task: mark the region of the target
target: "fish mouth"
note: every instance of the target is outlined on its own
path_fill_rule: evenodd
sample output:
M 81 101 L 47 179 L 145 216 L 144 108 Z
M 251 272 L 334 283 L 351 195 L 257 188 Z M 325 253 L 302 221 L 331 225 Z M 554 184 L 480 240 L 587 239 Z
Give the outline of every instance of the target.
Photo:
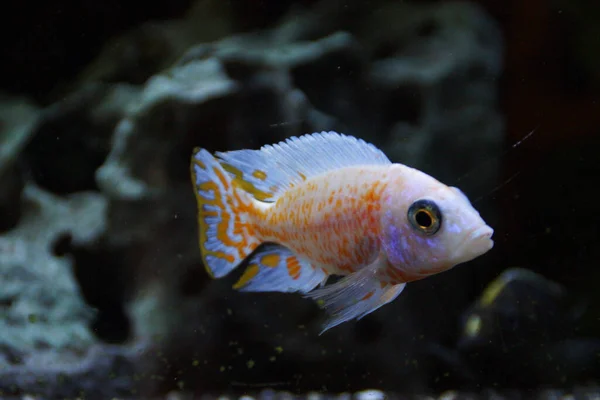
M 469 236 L 468 242 L 478 248 L 483 250 L 484 252 L 489 250 L 493 247 L 494 243 L 492 237 L 495 231 L 490 227 L 486 225 L 485 226 L 475 229 Z
M 493 247 L 494 243 L 491 238 L 494 232 L 492 228 L 486 225 L 477 228 L 467 235 L 460 246 L 456 249 L 455 256 L 455 261 L 459 263 L 467 262 L 489 251 Z

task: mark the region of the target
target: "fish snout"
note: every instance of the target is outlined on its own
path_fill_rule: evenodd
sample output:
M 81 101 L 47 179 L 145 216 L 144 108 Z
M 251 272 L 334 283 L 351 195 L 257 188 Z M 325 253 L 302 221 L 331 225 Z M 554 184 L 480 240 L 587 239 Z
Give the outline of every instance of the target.
M 494 243 L 491 238 L 494 232 L 492 228 L 486 225 L 477 228 L 463 236 L 463 239 L 461 243 L 456 249 L 453 255 L 454 262 L 457 264 L 467 262 L 482 255 L 492 249 Z
M 493 247 L 494 243 L 492 239 L 494 232 L 492 228 L 487 225 L 483 225 L 485 226 L 477 228 L 472 232 L 470 233 L 468 242 L 476 248 L 481 249 L 482 252 L 487 252 Z

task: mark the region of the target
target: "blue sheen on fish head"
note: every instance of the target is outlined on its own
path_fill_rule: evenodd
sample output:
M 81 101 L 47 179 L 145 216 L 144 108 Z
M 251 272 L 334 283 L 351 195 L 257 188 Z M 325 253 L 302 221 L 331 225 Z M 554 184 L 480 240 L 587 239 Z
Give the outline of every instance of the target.
M 392 169 L 392 173 L 382 199 L 381 230 L 381 244 L 391 266 L 400 271 L 402 276 L 414 280 L 447 270 L 457 265 L 471 260 L 489 251 L 493 246 L 493 229 L 487 225 L 465 195 L 459 189 L 445 185 L 432 177 L 418 170 L 395 164 Z

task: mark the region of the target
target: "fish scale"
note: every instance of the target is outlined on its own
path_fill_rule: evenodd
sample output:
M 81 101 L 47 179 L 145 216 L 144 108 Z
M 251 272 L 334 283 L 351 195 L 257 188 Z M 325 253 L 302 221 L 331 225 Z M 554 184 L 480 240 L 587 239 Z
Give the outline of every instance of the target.
M 379 167 L 350 167 L 334 171 L 330 174 L 318 176 L 295 187 L 282 195 L 258 223 L 260 231 L 265 233 L 261 240 L 277 242 L 300 254 L 302 248 L 308 249 L 302 253 L 311 261 L 322 265 L 332 273 L 338 272 L 341 267 L 350 265 L 356 268 L 369 262 L 372 254 L 378 250 L 377 243 L 369 243 L 366 247 L 363 238 L 376 236 L 378 231 L 380 194 L 386 186 L 369 184 L 377 179 L 385 179 L 385 172 Z

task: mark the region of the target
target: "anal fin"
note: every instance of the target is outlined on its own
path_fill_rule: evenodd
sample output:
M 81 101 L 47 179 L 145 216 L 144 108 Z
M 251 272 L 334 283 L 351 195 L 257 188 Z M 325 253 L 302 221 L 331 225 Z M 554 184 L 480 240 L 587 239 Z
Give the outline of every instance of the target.
M 374 263 L 341 279 L 342 280 L 314 291 L 304 296 L 317 301 L 322 308 L 327 312 L 328 317 L 320 334 L 344 322 L 354 319 L 358 320 L 397 298 L 407 284 L 390 284 L 380 281 L 377 273 L 379 267 L 379 260 Z
M 310 263 L 295 255 L 286 247 L 274 244 L 268 244 L 254 254 L 251 258 L 245 271 L 233 288 L 241 291 L 252 292 L 295 292 L 306 293 L 325 281 L 328 275 L 319 268 L 314 268 Z

